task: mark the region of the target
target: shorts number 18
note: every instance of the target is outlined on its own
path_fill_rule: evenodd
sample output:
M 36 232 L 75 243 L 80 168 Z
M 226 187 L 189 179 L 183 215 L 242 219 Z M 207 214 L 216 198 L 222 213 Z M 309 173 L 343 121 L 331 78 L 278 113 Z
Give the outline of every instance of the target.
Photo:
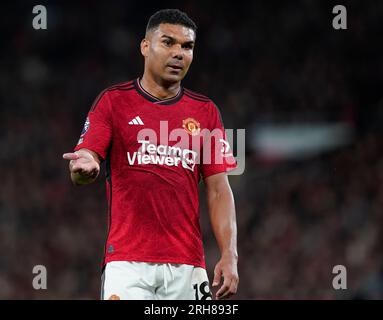
M 211 300 L 212 298 L 212 294 L 210 291 L 208 281 L 203 281 L 198 287 L 198 284 L 194 284 L 193 287 L 195 291 L 195 296 L 196 300 Z M 201 296 L 199 298 L 199 294 L 200 292 Z

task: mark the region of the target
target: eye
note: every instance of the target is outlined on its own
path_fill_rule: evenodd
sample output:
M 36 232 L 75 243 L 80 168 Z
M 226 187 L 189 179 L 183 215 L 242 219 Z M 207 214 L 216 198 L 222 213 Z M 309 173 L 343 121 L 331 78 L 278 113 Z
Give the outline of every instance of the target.
M 194 46 L 193 44 L 187 44 L 183 45 L 183 49 L 184 48 L 188 50 L 192 50 Z
M 167 39 L 164 39 L 163 42 L 166 46 L 170 46 L 171 44 L 171 40 Z

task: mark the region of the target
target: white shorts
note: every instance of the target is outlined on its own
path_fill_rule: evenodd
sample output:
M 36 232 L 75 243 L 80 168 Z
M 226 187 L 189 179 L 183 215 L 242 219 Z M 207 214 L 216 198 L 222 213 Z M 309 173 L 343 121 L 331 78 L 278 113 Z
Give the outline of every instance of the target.
M 201 300 L 212 299 L 207 273 L 204 268 L 183 264 L 156 263 L 119 261 L 115 261 L 107 263 L 102 276 L 101 300 Z

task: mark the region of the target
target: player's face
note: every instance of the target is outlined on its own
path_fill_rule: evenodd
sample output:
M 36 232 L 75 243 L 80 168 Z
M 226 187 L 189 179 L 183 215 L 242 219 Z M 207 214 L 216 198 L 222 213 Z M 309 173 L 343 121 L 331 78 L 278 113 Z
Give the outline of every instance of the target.
M 177 82 L 182 80 L 185 76 L 193 59 L 193 52 L 195 40 L 195 32 L 191 29 L 181 25 L 167 24 L 160 24 L 159 27 L 152 31 L 150 33 L 143 41 L 141 45 L 141 49 L 142 53 L 145 57 L 145 62 L 146 66 L 152 75 L 160 78 L 168 82 Z

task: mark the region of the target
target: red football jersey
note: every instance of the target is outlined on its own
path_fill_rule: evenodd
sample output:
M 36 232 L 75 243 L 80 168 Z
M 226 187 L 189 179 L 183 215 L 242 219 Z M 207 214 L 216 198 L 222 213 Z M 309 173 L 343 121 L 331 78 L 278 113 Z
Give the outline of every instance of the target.
M 198 186 L 200 179 L 236 168 L 236 163 L 226 139 L 219 111 L 213 102 L 206 97 L 181 87 L 179 93 L 173 98 L 161 100 L 153 96 L 143 89 L 138 79 L 126 83 L 114 86 L 103 91 L 97 98 L 88 114 L 83 131 L 75 151 L 86 148 L 95 152 L 106 161 L 106 180 L 108 204 L 108 233 L 103 264 L 112 261 L 135 261 L 187 264 L 206 268 L 199 220 L 199 199 Z

